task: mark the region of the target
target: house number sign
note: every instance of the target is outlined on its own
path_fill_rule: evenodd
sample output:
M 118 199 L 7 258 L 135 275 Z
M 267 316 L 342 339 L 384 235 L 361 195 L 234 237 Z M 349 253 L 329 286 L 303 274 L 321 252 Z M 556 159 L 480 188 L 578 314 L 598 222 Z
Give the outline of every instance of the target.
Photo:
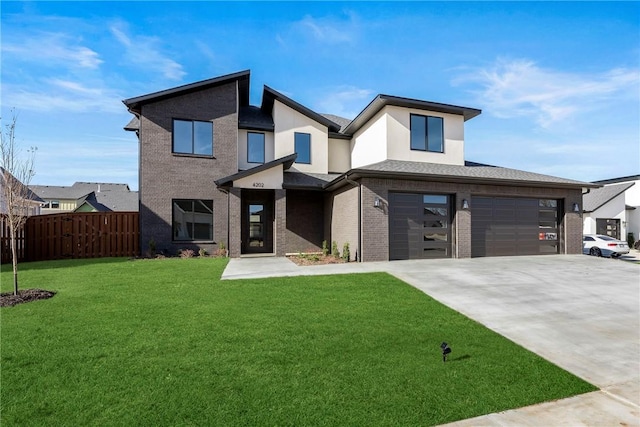
M 253 182 L 253 187 L 258 188 L 264 188 L 264 183 L 262 182 Z

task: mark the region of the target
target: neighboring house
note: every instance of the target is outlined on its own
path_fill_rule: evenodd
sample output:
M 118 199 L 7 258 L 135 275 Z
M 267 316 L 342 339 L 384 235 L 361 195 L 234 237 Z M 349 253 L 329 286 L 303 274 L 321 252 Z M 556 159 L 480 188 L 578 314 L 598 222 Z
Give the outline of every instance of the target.
M 265 85 L 260 107 L 249 105 L 249 70 L 227 75 L 129 99 L 122 101 L 135 116 L 125 128 L 138 134 L 140 154 L 139 174 L 141 247 L 145 250 L 153 239 L 157 249 L 172 253 L 181 248 L 228 249 L 231 257 L 256 254 L 284 254 L 321 250 L 323 240 L 337 243 L 340 252 L 348 242 L 352 258 L 365 261 L 444 257 L 466 257 L 529 254 L 580 254 L 582 249 L 582 190 L 594 184 L 464 161 L 464 123 L 482 113 L 477 109 L 380 94 L 353 120 L 317 113 Z
M 2 185 L 2 189 L 0 189 L 0 215 L 7 215 L 9 207 L 6 200 L 4 188 L 5 180 L 9 181 L 9 180 L 17 182 L 20 194 L 26 194 L 26 199 L 22 202 L 17 203 L 26 210 L 26 215 L 29 216 L 39 215 L 44 204 L 44 201 L 40 198 L 21 182 L 17 180 L 14 176 L 3 168 L 0 166 L 0 185 Z
M 583 196 L 584 202 L 584 234 L 604 234 L 626 241 L 628 233 L 633 233 L 634 240 L 640 239 L 640 174 L 619 178 L 597 181 L 593 183 L 602 186 L 591 190 Z
M 34 185 L 30 186 L 31 190 L 45 201 L 41 214 L 49 214 L 69 212 L 85 212 L 132 211 L 138 211 L 138 192 L 131 191 L 127 184 L 99 183 L 76 182 L 71 186 L 52 186 Z

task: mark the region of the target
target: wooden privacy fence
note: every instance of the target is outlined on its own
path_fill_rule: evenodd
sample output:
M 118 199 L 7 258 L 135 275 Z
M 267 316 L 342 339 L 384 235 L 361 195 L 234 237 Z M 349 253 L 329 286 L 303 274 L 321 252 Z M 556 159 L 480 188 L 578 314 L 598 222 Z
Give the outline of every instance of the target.
M 10 229 L 6 215 L 0 215 L 0 257 L 1 263 L 10 263 L 12 258 L 10 234 Z M 18 254 L 18 260 L 22 262 L 25 258 L 25 238 L 24 227 L 18 231 L 16 238 Z
M 134 256 L 139 255 L 139 214 L 135 212 L 94 212 L 92 213 L 71 213 L 33 216 L 28 218 L 23 232 L 24 252 L 22 261 L 33 261 L 61 259 Z M 3 235 L 2 263 L 11 261 L 10 248 L 7 259 L 5 258 Z

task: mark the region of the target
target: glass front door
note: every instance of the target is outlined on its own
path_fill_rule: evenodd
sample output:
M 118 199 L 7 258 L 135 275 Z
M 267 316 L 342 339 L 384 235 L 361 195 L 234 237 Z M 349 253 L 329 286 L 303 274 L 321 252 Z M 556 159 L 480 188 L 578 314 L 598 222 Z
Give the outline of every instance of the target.
M 266 190 L 262 191 L 243 190 L 242 195 L 242 254 L 259 253 L 273 253 L 273 191 Z
M 248 204 L 249 213 L 248 211 L 249 219 L 249 240 L 248 244 L 250 248 L 264 248 L 265 242 L 265 219 L 264 204 Z

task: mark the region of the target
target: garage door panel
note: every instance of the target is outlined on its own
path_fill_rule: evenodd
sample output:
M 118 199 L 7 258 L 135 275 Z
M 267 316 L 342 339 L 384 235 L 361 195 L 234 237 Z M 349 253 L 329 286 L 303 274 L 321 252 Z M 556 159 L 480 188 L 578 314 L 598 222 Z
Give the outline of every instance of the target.
M 485 256 L 526 255 L 558 252 L 557 236 L 558 224 L 558 203 L 554 200 L 523 198 L 478 197 L 474 196 L 471 201 L 472 257 Z
M 413 259 L 445 257 L 451 257 L 450 204 L 448 195 L 440 195 L 409 193 L 389 193 L 389 259 Z

